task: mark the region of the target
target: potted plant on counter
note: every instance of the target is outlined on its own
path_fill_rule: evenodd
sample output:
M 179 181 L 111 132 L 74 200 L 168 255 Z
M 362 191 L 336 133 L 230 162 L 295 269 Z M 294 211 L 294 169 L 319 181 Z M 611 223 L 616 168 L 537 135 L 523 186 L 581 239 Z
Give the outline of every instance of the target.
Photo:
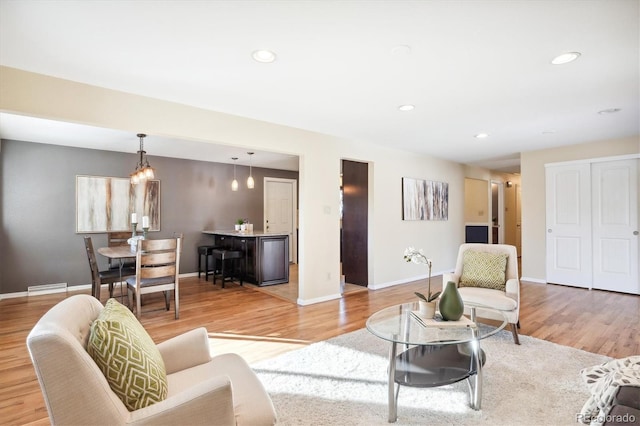
M 243 224 L 245 223 L 243 218 L 238 218 L 235 225 L 235 230 L 238 231 L 240 231 Z
M 415 294 L 419 299 L 419 309 L 421 316 L 428 318 L 433 318 L 436 311 L 436 300 L 441 292 L 431 293 L 430 283 L 431 275 L 432 261 L 425 256 L 422 249 L 418 250 L 412 247 L 405 249 L 404 258 L 406 262 L 412 262 L 418 264 L 426 264 L 428 267 L 428 275 L 427 296 L 419 292 L 415 292 Z

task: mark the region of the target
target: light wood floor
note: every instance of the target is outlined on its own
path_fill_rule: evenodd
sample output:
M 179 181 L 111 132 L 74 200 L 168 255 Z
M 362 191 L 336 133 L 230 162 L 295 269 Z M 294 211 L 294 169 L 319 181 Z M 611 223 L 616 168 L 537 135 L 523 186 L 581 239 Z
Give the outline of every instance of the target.
M 298 294 L 298 264 L 290 264 L 289 268 L 290 274 L 288 283 L 259 287 L 254 285 L 253 287 L 258 290 L 271 295 L 297 304 Z M 343 294 L 362 291 L 367 291 L 366 287 L 348 283 L 346 283 L 343 290 Z
M 161 295 L 148 295 L 143 306 L 142 323 L 157 343 L 199 326 L 206 326 L 212 339 L 212 348 L 215 353 L 231 351 L 238 352 L 250 362 L 275 356 L 281 353 L 362 328 L 371 314 L 387 306 L 414 300 L 413 291 L 424 290 L 424 282 L 418 282 L 375 291 L 359 291 L 347 294 L 341 299 L 302 307 L 252 287 L 227 284 L 225 290 L 197 278 L 188 278 L 181 281 L 180 298 L 181 302 L 180 319 L 175 321 L 173 311 L 164 311 Z M 592 352 L 618 358 L 640 353 L 638 326 L 640 322 L 640 296 L 522 282 L 520 333 Z M 0 300 L 0 424 L 48 424 L 47 414 L 25 343 L 27 334 L 40 317 L 54 304 L 74 293 L 70 293 Z M 432 284 L 437 290 L 441 285 L 441 277 L 433 277 Z M 103 303 L 107 299 L 103 291 Z M 523 344 L 520 350 L 528 350 Z

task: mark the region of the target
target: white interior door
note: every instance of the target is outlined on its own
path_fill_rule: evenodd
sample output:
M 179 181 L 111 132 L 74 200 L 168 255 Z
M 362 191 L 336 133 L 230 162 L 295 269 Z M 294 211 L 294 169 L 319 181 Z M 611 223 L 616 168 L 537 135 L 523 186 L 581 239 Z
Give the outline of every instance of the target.
M 295 228 L 296 230 L 295 216 L 297 189 L 295 180 L 276 178 L 265 178 L 265 207 L 264 228 L 266 232 L 273 233 L 285 233 L 289 235 L 289 262 L 293 262 L 297 257 L 295 250 L 297 246 L 295 239 Z
M 640 285 L 638 271 L 638 159 L 624 160 L 594 163 L 591 170 L 592 175 L 593 225 L 593 288 L 636 294 L 640 294 Z
M 591 224 L 590 163 L 573 165 L 547 166 L 546 171 L 546 225 L 547 229 L 546 246 L 546 282 L 591 288 L 592 283 L 592 274 L 591 259 L 592 255 L 591 238 Z

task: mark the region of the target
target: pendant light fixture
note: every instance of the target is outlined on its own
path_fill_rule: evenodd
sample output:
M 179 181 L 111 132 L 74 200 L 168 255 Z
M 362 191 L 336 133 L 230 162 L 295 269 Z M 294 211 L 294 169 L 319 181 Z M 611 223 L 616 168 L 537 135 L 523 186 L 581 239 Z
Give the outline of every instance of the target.
M 137 134 L 140 140 L 140 147 L 137 153 L 139 156 L 139 162 L 137 163 L 135 171 L 130 175 L 130 180 L 131 184 L 137 184 L 145 181 L 148 179 L 153 179 L 155 176 L 154 169 L 150 165 L 146 156 L 146 152 L 143 147 L 144 139 L 147 135 L 142 133 Z
M 250 172 L 249 176 L 247 180 L 247 186 L 249 189 L 253 189 L 255 184 L 254 179 L 252 176 L 252 167 L 251 156 L 255 153 L 253 152 L 247 152 L 248 156 L 249 154 L 250 162 Z
M 236 162 L 238 158 L 236 157 L 232 157 L 232 159 L 234 162 L 234 178 L 232 182 L 231 187 L 232 191 L 238 191 L 238 182 L 236 178 Z

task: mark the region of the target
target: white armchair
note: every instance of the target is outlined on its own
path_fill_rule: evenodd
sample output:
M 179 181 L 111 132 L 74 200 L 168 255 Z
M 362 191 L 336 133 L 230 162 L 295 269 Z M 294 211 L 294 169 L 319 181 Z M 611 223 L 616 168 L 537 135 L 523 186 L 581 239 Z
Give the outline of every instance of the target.
M 99 301 L 88 295 L 74 295 L 62 301 L 48 311 L 33 328 L 27 339 L 27 345 L 43 393 L 51 424 L 131 425 L 160 424 L 273 425 L 276 420 L 275 411 L 270 398 L 258 378 L 243 359 L 235 354 L 222 354 L 211 359 L 206 329 L 198 328 L 156 345 L 165 364 L 169 392 L 165 400 L 130 412 L 110 387 L 104 375 L 86 350 L 92 323 L 104 308 Z
M 515 344 L 520 344 L 517 329 L 519 325 L 520 288 L 516 247 L 511 245 L 467 243 L 460 246 L 455 270 L 452 274 L 443 273 L 443 286 L 449 281 L 453 281 L 458 285 L 458 289 L 464 303 L 471 303 L 495 308 L 504 312 L 511 327 Z M 464 271 L 464 255 L 467 250 L 497 254 L 503 254 L 507 255 L 506 267 L 504 271 L 505 281 L 504 291 L 495 289 L 472 286 L 460 286 L 460 281 Z M 476 315 L 479 317 L 498 320 L 504 320 L 499 314 L 489 310 L 476 309 Z M 465 307 L 465 313 L 469 314 L 469 309 Z

